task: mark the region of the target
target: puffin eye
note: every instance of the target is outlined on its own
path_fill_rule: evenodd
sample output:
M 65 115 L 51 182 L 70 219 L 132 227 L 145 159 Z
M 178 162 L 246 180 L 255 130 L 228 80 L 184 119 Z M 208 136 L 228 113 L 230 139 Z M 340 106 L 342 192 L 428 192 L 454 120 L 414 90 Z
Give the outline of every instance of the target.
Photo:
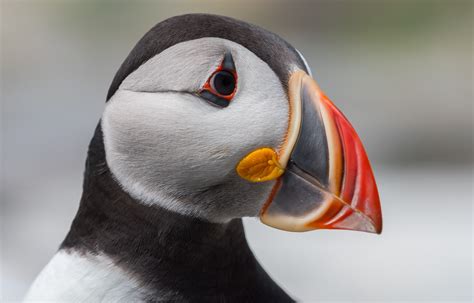
M 220 95 L 225 96 L 233 95 L 231 94 L 235 91 L 236 82 L 233 73 L 223 70 L 215 73 L 214 74 L 211 78 L 210 85 L 211 83 L 211 88 Z
M 230 53 L 226 53 L 222 62 L 220 66 L 214 72 L 209 78 L 199 93 L 200 96 L 208 101 L 212 104 L 221 107 L 227 107 L 230 103 L 235 94 L 237 86 L 237 75 L 234 64 L 232 56 Z

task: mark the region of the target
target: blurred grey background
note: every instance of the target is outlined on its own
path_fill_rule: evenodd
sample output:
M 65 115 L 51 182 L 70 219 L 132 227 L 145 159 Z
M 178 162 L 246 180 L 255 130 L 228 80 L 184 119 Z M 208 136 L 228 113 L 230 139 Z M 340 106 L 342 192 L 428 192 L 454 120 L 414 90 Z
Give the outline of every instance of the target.
M 247 235 L 254 252 L 267 270 L 290 294 L 304 302 L 327 301 L 380 301 L 471 301 L 473 297 L 472 263 L 473 111 L 473 10 L 471 1 L 273 1 L 179 1 L 173 2 L 59 1 L 1 1 L 1 158 L 2 162 L 1 231 L 1 299 L 7 303 L 20 300 L 30 283 L 54 253 L 65 234 L 78 206 L 87 145 L 103 109 L 107 89 L 118 67 L 139 38 L 156 23 L 170 16 L 192 12 L 208 12 L 226 15 L 252 22 L 279 34 L 299 49 L 309 62 L 315 78 L 326 93 L 349 118 L 363 139 L 378 181 L 384 216 L 384 231 L 381 236 L 343 231 L 317 231 L 309 233 L 289 233 L 271 229 L 252 219 L 246 219 Z

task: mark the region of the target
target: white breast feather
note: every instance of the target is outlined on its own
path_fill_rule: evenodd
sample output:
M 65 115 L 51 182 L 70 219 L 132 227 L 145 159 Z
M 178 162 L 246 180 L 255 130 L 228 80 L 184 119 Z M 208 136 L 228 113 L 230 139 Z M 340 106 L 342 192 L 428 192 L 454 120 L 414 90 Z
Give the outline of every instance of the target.
M 74 252 L 59 251 L 51 260 L 36 279 L 25 297 L 25 302 L 142 302 L 147 295 L 147 291 L 132 277 L 120 268 L 116 266 L 112 260 L 108 257 L 103 255 L 81 254 Z

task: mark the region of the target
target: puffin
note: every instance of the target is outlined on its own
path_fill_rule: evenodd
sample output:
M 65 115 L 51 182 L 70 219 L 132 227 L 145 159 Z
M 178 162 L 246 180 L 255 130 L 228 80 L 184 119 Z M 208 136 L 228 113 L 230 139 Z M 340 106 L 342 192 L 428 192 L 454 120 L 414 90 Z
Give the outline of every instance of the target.
M 313 78 L 307 62 L 299 51 L 279 36 L 260 27 L 228 17 L 206 14 L 187 14 L 167 19 L 157 24 L 140 39 L 118 70 L 109 88 L 103 113 L 89 144 L 83 182 L 83 191 L 78 210 L 67 235 L 54 256 L 36 278 L 26 295 L 26 302 L 295 302 L 293 298 L 271 279 L 256 259 L 247 243 L 242 222 L 242 217 L 259 217 L 264 224 L 288 232 L 302 232 L 320 229 L 337 229 L 379 233 L 382 229 L 381 207 L 374 177 L 368 158 L 360 139 L 348 120 L 323 92 Z

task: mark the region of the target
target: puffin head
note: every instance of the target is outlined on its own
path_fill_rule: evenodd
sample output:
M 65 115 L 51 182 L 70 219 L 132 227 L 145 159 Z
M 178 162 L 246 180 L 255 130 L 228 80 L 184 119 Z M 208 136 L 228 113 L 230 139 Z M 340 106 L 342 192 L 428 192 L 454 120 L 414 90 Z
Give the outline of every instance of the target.
M 264 223 L 277 228 L 292 231 L 304 231 L 314 229 L 348 229 L 380 233 L 382 226 L 380 203 L 372 171 L 362 144 L 349 122 L 322 92 L 314 80 L 302 55 L 282 38 L 259 27 L 230 18 L 203 14 L 192 14 L 170 18 L 156 25 L 138 42 L 118 71 L 109 90 L 106 107 L 101 121 L 106 161 L 114 178 L 127 193 L 139 203 L 157 206 L 185 215 L 212 222 L 221 223 L 247 216 L 259 216 Z

